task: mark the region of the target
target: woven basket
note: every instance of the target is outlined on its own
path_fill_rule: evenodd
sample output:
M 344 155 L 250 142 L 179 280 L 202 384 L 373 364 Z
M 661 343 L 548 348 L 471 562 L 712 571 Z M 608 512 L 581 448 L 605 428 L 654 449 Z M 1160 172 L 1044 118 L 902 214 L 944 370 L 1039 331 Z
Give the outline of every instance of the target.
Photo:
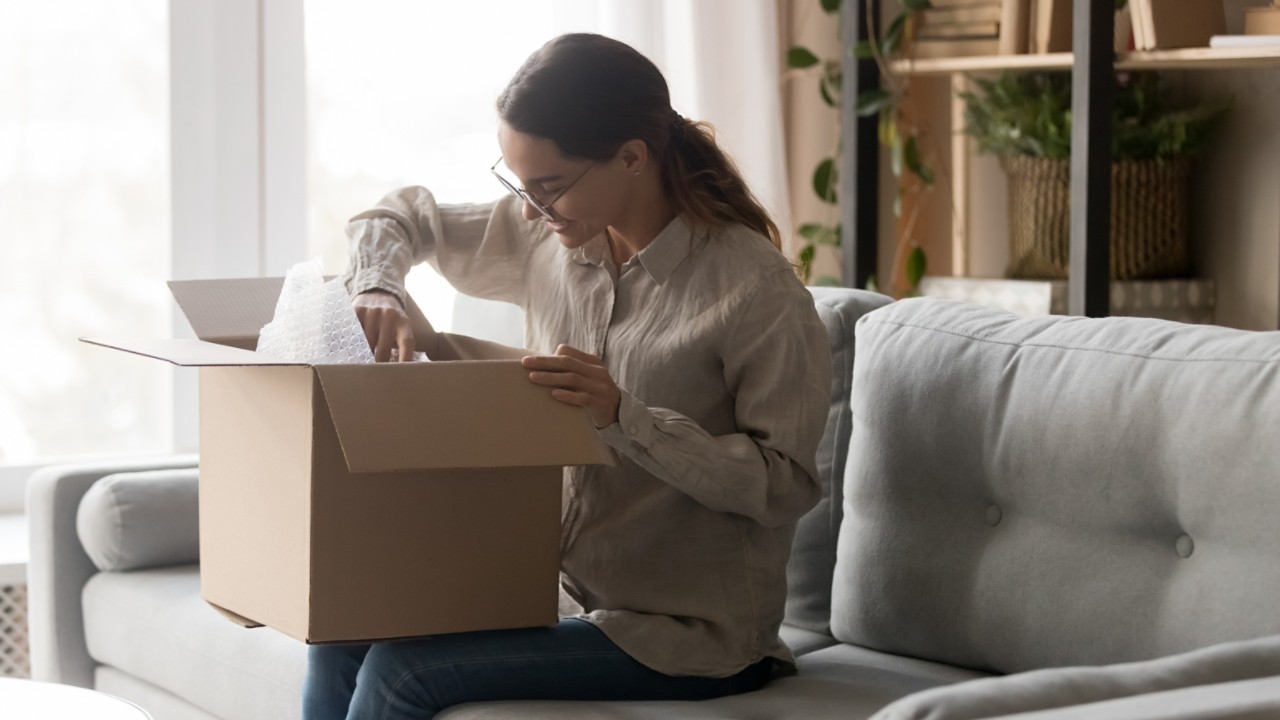
M 1146 279 L 1185 276 L 1190 268 L 1187 239 L 1190 161 L 1184 158 L 1157 160 L 1124 160 L 1113 163 L 1110 253 L 1111 279 Z M 1063 279 L 1068 277 L 1070 222 L 1070 160 L 1006 155 L 1000 159 L 1009 179 L 1009 214 L 1011 259 L 1006 274 L 1013 279 Z

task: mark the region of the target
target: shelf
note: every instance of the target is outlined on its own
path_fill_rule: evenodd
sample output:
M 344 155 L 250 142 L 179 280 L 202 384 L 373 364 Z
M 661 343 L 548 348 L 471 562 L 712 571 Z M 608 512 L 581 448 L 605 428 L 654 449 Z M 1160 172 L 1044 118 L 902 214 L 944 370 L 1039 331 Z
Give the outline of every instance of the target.
M 1225 69 L 1280 67 L 1280 46 L 1274 47 L 1196 48 L 1119 53 L 1116 57 L 1116 68 L 1123 70 Z M 890 70 L 897 74 L 928 75 L 1009 70 L 1029 71 L 1042 70 L 1066 70 L 1072 67 L 1072 53 L 1052 53 L 997 56 L 984 56 L 890 61 Z

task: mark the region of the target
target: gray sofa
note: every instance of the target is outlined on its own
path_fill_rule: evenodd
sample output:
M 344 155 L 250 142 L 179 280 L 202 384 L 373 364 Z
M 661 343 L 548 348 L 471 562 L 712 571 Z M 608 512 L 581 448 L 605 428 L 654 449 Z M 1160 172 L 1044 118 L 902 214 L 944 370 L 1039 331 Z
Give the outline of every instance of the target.
M 539 718 L 868 718 L 889 719 L 1280 718 L 1280 335 L 1136 319 L 1026 318 L 931 298 L 897 302 L 855 290 L 817 290 L 813 293 L 830 335 L 836 373 L 827 432 L 820 453 L 824 500 L 800 522 L 791 563 L 785 637 L 799 655 L 799 671 L 746 695 L 698 703 L 505 702 L 459 706 L 441 715 L 452 720 Z M 30 605 L 33 669 L 37 678 L 99 688 L 147 706 L 158 720 L 264 720 L 297 717 L 305 647 L 268 629 L 241 630 L 199 600 L 195 540 L 194 457 L 105 466 L 49 469 L 32 478 L 28 498 L 31 530 Z

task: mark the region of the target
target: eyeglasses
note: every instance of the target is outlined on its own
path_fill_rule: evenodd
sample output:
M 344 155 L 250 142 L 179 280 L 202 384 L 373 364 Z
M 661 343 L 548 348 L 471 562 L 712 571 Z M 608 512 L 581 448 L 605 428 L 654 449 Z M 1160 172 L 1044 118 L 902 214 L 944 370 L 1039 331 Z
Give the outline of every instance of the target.
M 563 196 L 596 165 L 595 160 L 581 173 L 558 193 L 548 202 L 544 204 L 530 191 L 519 188 L 513 184 L 497 171 L 497 166 L 504 160 L 500 156 L 497 161 L 491 166 L 490 171 L 507 190 L 532 206 L 549 221 L 556 221 L 551 208 Z

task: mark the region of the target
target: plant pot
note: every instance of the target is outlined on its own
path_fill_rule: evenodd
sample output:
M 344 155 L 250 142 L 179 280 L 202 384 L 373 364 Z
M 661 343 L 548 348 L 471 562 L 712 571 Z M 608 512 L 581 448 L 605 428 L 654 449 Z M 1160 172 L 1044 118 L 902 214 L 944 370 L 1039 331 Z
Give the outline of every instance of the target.
M 1124 160 L 1113 162 L 1110 253 L 1110 278 L 1119 280 L 1148 279 L 1186 276 L 1191 268 L 1187 241 L 1190 165 L 1188 157 L 1156 160 Z M 1000 159 L 1009 180 L 1010 263 L 1006 272 L 1007 277 L 1025 279 L 1062 279 L 1068 277 L 1070 234 L 1070 160 L 1006 155 Z

